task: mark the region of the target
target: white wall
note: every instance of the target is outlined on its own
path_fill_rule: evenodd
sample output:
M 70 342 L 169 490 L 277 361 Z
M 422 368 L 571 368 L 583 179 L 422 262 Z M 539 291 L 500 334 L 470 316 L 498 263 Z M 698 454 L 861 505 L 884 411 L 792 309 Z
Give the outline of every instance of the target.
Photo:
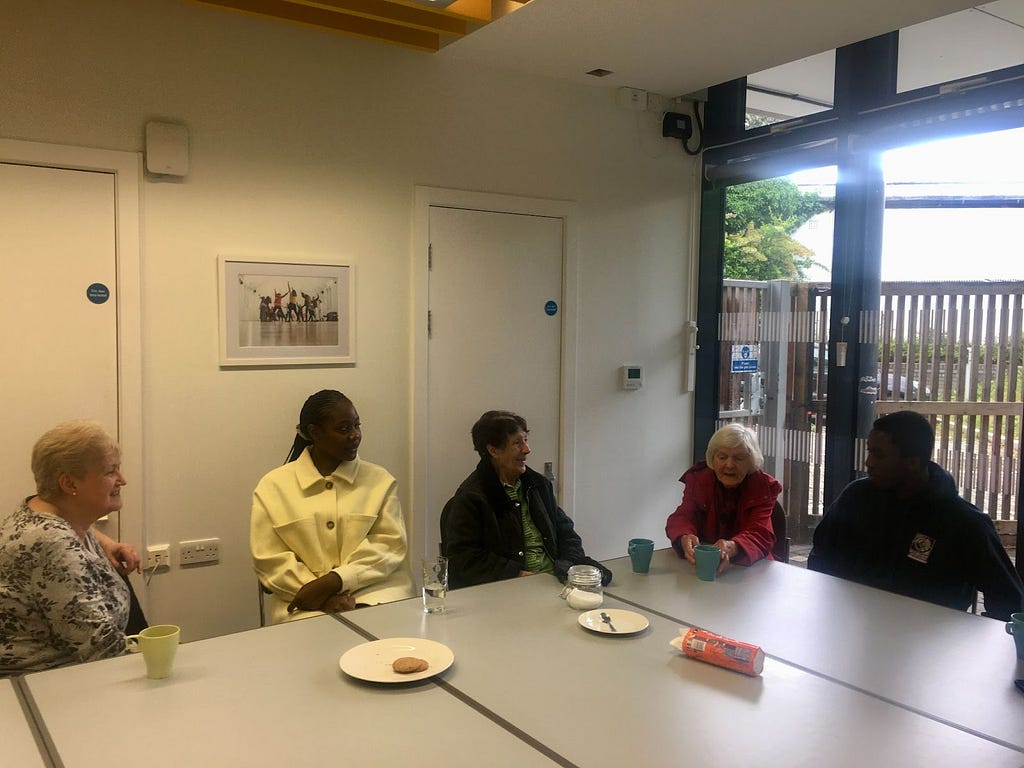
M 661 539 L 664 520 L 679 498 L 677 478 L 690 458 L 691 401 L 682 388 L 682 325 L 687 316 L 694 164 L 675 141 L 661 139 L 659 117 L 616 110 L 613 91 L 453 66 L 436 56 L 171 0 L 6 0 L 0 7 L 0 133 L 3 137 L 140 152 L 145 121 L 161 118 L 186 123 L 191 133 L 191 173 L 181 182 L 146 181 L 142 194 L 142 326 L 146 499 L 129 497 L 126 513 L 145 514 L 149 543 L 217 536 L 222 540 L 220 564 L 156 575 L 148 589 L 149 621 L 180 623 L 187 640 L 254 627 L 258 616 L 247 542 L 250 492 L 262 473 L 283 461 L 303 398 L 321 387 L 339 388 L 354 399 L 367 426 L 361 453 L 392 470 L 404 490 L 410 479 L 410 250 L 413 191 L 416 184 L 576 201 L 579 213 L 579 342 L 574 516 L 590 552 L 598 558 L 621 554 L 630 535 Z M 219 253 L 332 255 L 357 265 L 357 366 L 324 369 L 222 370 L 218 367 L 216 257 Z M 629 394 L 618 389 L 618 365 L 638 361 L 646 366 L 645 389 Z

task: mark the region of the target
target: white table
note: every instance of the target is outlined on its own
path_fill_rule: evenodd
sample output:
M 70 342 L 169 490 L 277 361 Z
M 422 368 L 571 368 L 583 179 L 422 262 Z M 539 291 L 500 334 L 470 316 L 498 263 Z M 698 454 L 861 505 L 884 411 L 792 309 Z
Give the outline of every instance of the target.
M 1014 686 L 1013 679 L 1024 677 L 1024 662 L 1016 661 L 1013 640 L 1004 632 L 1004 622 L 967 614 L 789 565 L 769 561 L 729 569 L 715 582 L 700 582 L 693 567 L 669 549 L 655 551 L 650 574 L 632 574 L 628 558 L 607 561 L 615 576 L 607 592 L 680 621 L 761 646 L 767 654 L 796 666 L 1024 751 L 1024 698 Z
M 350 678 L 339 670 L 339 655 L 365 639 L 327 615 L 300 621 L 181 645 L 172 677 L 162 681 L 145 679 L 143 659 L 135 655 L 36 673 L 23 678 L 43 717 L 44 724 L 65 768 L 135 765 L 154 768 L 194 766 L 358 766 L 474 765 L 486 754 L 486 765 L 517 767 L 554 765 L 539 752 L 432 682 L 394 686 L 364 683 Z
M 683 657 L 667 644 L 678 632 L 678 623 L 647 613 L 652 626 L 635 637 L 613 637 L 591 633 L 577 624 L 579 614 L 558 598 L 559 586 L 551 576 L 534 576 L 449 592 L 447 614 L 424 616 L 416 599 L 343 614 L 343 619 L 379 637 L 418 635 L 447 644 L 455 652 L 456 664 L 443 676 L 446 683 L 579 766 L 678 766 L 782 766 L 951 765 L 1022 766 L 1024 755 L 770 658 L 761 678 L 751 678 Z M 604 607 L 630 607 L 609 598 Z
M 1 679 L 0 684 L 0 721 L 3 725 L 3 736 L 0 740 L 0 765 L 24 767 L 48 765 L 41 754 L 34 734 L 15 690 L 15 682 L 10 679 Z

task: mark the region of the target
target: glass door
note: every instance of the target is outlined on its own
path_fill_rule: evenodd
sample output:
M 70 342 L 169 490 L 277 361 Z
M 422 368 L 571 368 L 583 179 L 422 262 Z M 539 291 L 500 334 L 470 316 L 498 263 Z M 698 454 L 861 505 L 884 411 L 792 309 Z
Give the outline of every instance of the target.
M 770 471 L 782 482 L 793 544 L 807 544 L 825 507 L 863 470 L 866 437 L 879 413 L 906 408 L 927 414 L 939 438 L 935 458 L 956 476 L 960 491 L 1024 546 L 1024 527 L 1017 522 L 1024 485 L 1021 443 L 1024 306 L 1020 212 L 1024 211 L 1024 107 L 1018 26 L 1004 14 L 973 10 L 963 29 L 943 23 L 941 36 L 919 29 L 890 33 L 839 48 L 834 53 L 831 97 L 812 92 L 823 111 L 808 114 L 752 97 L 808 94 L 822 67 L 794 65 L 733 80 L 708 89 L 702 169 L 699 269 L 697 281 L 693 451 L 700 456 L 715 428 L 738 419 L 757 429 Z M 967 69 L 944 69 L 943 53 L 981 23 L 995 44 L 976 52 L 1007 52 L 994 60 L 960 61 Z M 777 79 L 788 73 L 800 74 L 801 83 Z
M 1022 365 L 1024 353 L 1024 264 L 1019 234 L 1024 231 L 1024 128 L 901 147 L 884 153 L 885 201 L 879 310 L 863 322 L 873 332 L 865 338 L 863 355 L 873 354 L 877 360 L 875 415 L 908 408 L 926 415 L 937 433 L 934 460 L 953 474 L 962 495 L 993 519 L 1007 545 L 1013 546 L 1017 527 L 1022 418 Z M 857 440 L 858 469 L 863 468 L 864 439 Z
M 826 401 L 836 167 L 828 166 L 729 187 L 725 191 L 725 235 L 718 338 L 718 411 L 715 428 L 734 420 L 755 428 L 765 457 L 765 470 L 783 483 L 782 501 L 789 515 L 788 534 L 795 544 L 808 543 L 814 526 L 822 513 L 825 457 Z

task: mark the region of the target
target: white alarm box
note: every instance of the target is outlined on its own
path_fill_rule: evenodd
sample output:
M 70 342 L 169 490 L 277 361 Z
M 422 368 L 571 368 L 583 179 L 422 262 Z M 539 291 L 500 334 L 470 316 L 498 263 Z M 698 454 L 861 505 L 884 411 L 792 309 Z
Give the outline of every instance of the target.
M 151 173 L 169 176 L 183 177 L 189 173 L 189 136 L 187 127 L 183 125 L 159 122 L 148 122 L 145 127 L 145 154 L 146 170 Z

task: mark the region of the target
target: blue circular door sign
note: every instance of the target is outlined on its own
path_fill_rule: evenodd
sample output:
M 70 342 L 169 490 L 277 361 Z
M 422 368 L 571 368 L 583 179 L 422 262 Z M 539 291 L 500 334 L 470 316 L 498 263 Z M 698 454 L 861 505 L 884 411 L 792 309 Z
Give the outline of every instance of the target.
M 558 309 L 558 304 L 553 300 L 548 300 L 545 305 L 545 313 L 549 316 L 553 316 L 557 313 Z
M 101 283 L 94 283 L 88 286 L 86 293 L 88 300 L 95 304 L 103 304 L 109 299 L 110 293 L 109 288 L 105 285 Z

